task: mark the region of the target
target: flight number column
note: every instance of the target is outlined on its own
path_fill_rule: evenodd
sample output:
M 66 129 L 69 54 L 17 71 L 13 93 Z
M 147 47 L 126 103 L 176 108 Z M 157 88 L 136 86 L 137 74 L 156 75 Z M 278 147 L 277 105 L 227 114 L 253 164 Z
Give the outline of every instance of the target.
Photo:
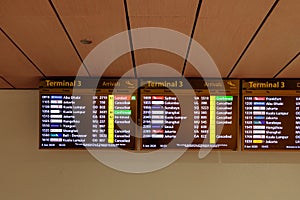
M 209 122 L 210 111 L 209 113 L 210 106 L 209 108 L 210 102 L 210 97 L 208 96 L 197 96 L 195 97 L 194 98 L 194 138 L 200 138 L 205 139 L 210 130 L 208 124 L 209 126 L 210 120 Z
M 93 111 L 92 120 L 92 143 L 106 143 L 108 137 L 106 129 L 107 129 L 107 114 L 108 116 L 107 109 L 107 99 L 108 99 L 107 95 L 101 95 L 99 96 L 93 96 L 93 108 L 92 113 Z

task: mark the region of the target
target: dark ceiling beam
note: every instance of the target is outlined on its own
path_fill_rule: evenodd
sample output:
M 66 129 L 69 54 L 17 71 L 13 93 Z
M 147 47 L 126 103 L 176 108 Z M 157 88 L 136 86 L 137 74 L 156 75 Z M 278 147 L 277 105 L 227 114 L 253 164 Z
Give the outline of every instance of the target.
M 21 53 L 33 66 L 45 79 L 46 77 L 46 76 L 43 72 L 33 61 L 21 48 L 4 30 L 0 27 L 0 30 L 11 43 L 18 49 Z
M 80 54 L 68 31 L 61 18 L 56 8 L 55 7 L 55 6 L 52 1 L 53 0 L 49 0 L 49 3 L 57 18 L 67 37 L 72 46 L 75 51 L 77 55 L 84 67 L 89 76 L 91 76 L 91 75 L 86 66 L 83 60 L 83 59 Z
M 268 12 L 259 26 L 251 38 L 243 51 L 235 63 L 230 71 L 227 76 L 227 78 L 230 78 L 231 75 L 236 68 L 239 63 L 251 45 L 262 28 L 270 16 L 274 9 L 275 9 L 279 2 L 279 0 L 276 0 L 273 4 L 272 6 Z
M 7 79 L 2 76 L 0 76 L 0 80 L 1 79 L 9 85 L 14 89 L 16 89 L 16 87 L 11 84 Z
M 127 0 L 122 1 L 124 2 L 124 7 L 126 18 L 127 29 L 128 33 L 130 46 L 131 52 L 131 57 L 133 66 L 134 74 L 135 78 L 137 78 L 136 64 L 135 60 L 135 56 L 134 52 L 132 36 L 131 31 L 131 27 L 129 15 L 128 8 Z
M 277 78 L 279 74 L 285 70 L 299 55 L 300 53 L 299 51 L 290 61 L 277 72 L 273 77 L 273 78 Z
M 195 30 L 197 25 L 197 23 L 199 16 L 202 3 L 202 0 L 199 0 L 197 8 L 195 15 L 195 17 L 192 30 L 190 37 L 189 43 L 188 46 L 187 51 L 184 62 L 181 74 L 182 74 L 183 77 L 185 72 L 188 56 L 189 56 L 189 54 L 190 50 L 194 35 Z

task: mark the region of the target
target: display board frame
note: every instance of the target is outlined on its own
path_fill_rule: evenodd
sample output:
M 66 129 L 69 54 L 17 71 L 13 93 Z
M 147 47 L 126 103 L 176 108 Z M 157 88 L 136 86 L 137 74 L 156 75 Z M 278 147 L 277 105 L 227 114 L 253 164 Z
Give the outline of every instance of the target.
M 223 88 L 225 95 L 231 95 L 235 96 L 235 101 L 236 105 L 235 106 L 236 111 L 235 120 L 235 137 L 233 147 L 229 148 L 220 148 L 204 147 L 202 146 L 194 148 L 187 147 L 188 151 L 196 151 L 203 148 L 207 149 L 211 149 L 214 151 L 236 151 L 240 150 L 240 133 L 239 129 L 240 121 L 239 115 L 240 101 L 239 93 L 240 95 L 240 83 L 238 79 L 221 79 L 222 84 L 220 84 L 220 79 L 214 79 L 212 78 L 208 79 L 190 78 L 186 79 L 178 78 L 158 78 L 149 77 L 145 78 L 141 78 L 140 83 L 139 97 L 141 106 L 142 108 L 143 94 L 143 90 L 153 89 L 149 83 L 147 88 L 142 86 L 149 81 L 155 82 L 159 82 L 160 85 L 165 85 L 163 83 L 169 82 L 168 86 L 176 90 L 180 85 L 186 81 L 190 84 L 193 90 L 198 94 L 205 95 L 209 95 L 209 88 L 212 96 L 214 95 L 216 96 L 222 92 L 220 92 Z M 143 137 L 140 141 L 140 149 L 143 151 L 150 151 L 161 148 L 160 147 L 151 149 L 143 147 L 144 143 L 143 144 Z M 143 110 L 141 107 L 139 111 L 140 126 L 144 127 L 143 126 Z M 165 90 L 167 92 L 171 92 L 165 87 L 159 87 L 156 89 Z M 180 150 L 180 148 L 175 148 L 170 147 L 165 149 L 169 150 Z M 156 95 L 163 95 L 161 93 Z
M 283 119 L 283 117 L 290 118 L 296 117 L 296 113 L 291 116 L 291 112 L 296 112 L 297 105 L 295 97 L 300 96 L 300 79 L 280 79 L 282 78 L 274 79 L 256 79 L 252 78 L 250 79 L 241 79 L 241 113 L 242 111 L 241 120 L 241 151 L 248 151 L 271 152 L 285 152 L 300 151 L 300 145 L 296 148 L 287 148 L 289 146 L 293 146 L 294 144 L 289 144 L 285 141 L 286 135 L 290 138 L 293 134 L 287 132 L 287 128 L 296 127 L 296 119 L 289 119 L 287 125 Z M 269 108 L 265 107 L 265 135 L 261 134 L 263 138 L 257 138 L 260 136 L 254 136 L 254 129 L 247 126 L 246 122 L 255 120 L 246 120 L 246 117 L 254 116 L 259 117 L 255 115 L 246 115 L 246 107 L 245 103 L 254 102 L 250 97 L 262 97 L 269 98 L 273 97 L 278 99 L 278 102 L 275 98 L 276 105 L 274 107 L 274 103 L 268 103 L 268 99 L 265 99 L 266 104 L 272 105 Z M 287 144 L 285 149 L 283 146 L 273 147 L 275 142 Z M 272 128 L 273 124 L 271 122 L 278 125 L 277 128 L 274 124 L 274 127 L 271 131 L 273 135 L 267 134 L 268 129 Z M 275 110 L 275 114 L 278 112 L 278 115 L 273 115 L 271 108 Z M 251 140 L 249 131 L 253 131 Z M 288 103 L 285 98 L 290 98 Z M 291 110 L 293 106 L 295 106 L 295 110 Z M 268 123 L 266 118 L 271 119 Z M 272 117 L 268 115 L 272 113 Z M 295 134 L 295 142 L 296 140 L 296 132 Z M 249 99 L 244 99 L 249 96 Z M 292 104 L 295 100 L 295 105 Z M 256 100 L 259 102 L 264 102 L 262 101 Z M 294 125 L 290 123 L 295 122 Z M 258 141 L 253 142 L 254 139 Z M 260 131 L 260 129 L 255 131 Z M 274 129 L 278 128 L 278 130 Z
M 102 93 L 107 95 L 115 92 L 124 96 L 130 95 L 135 96 L 135 101 L 132 112 L 129 113 L 133 115 L 133 121 L 137 123 L 137 109 L 138 99 L 137 85 L 138 83 L 136 79 L 132 78 L 125 78 L 121 79 L 113 77 L 107 77 L 103 78 L 91 77 L 50 77 L 46 79 L 42 79 L 40 83 L 39 94 L 39 124 L 39 150 L 75 150 L 96 149 L 103 149 L 112 150 L 118 148 L 129 150 L 135 150 L 137 145 L 135 137 L 136 131 L 135 127 L 134 133 L 130 133 L 130 147 L 90 147 L 86 146 L 70 147 L 56 147 L 42 146 L 43 142 L 42 141 L 43 118 L 42 107 L 42 94 L 48 94 L 71 95 L 75 92 L 84 95 L 97 95 Z M 128 101 L 133 102 L 132 99 Z M 120 113 L 118 114 L 122 115 L 124 114 Z M 91 107 L 94 106 L 92 103 Z M 132 118 L 130 114 L 130 119 Z M 105 125 L 108 127 L 108 124 Z M 105 114 L 109 115 L 108 113 Z

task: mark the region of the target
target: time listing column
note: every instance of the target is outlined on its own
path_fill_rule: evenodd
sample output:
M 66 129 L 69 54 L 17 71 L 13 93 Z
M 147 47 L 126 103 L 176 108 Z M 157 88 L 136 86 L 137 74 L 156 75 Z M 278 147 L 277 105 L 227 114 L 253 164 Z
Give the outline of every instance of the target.
M 49 146 L 50 138 L 50 129 L 51 125 L 50 118 L 51 107 L 50 100 L 51 95 L 42 95 L 41 98 L 41 134 L 40 138 L 41 142 L 41 147 L 45 147 Z
M 152 108 L 151 103 L 151 96 L 146 96 L 145 94 L 142 99 L 143 103 L 142 101 L 142 132 L 143 138 L 151 138 L 151 134 L 152 130 L 151 121 Z
M 255 148 L 259 147 L 256 145 L 252 145 L 253 141 L 252 142 L 253 136 L 253 118 L 254 120 L 253 113 L 253 97 L 247 96 L 245 97 L 244 98 L 244 142 L 244 148 Z M 260 117 L 256 117 L 254 118 L 264 120 L 265 118 L 265 116 L 264 115 L 260 115 Z M 261 131 L 256 130 L 256 133 L 265 134 L 265 130 L 261 130 Z

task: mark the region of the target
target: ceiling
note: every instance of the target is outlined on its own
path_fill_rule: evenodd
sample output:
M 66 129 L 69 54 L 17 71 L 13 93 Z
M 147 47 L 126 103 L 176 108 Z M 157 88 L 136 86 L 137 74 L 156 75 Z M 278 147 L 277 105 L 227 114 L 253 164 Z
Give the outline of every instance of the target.
M 191 37 L 201 45 L 214 61 L 222 78 L 300 78 L 300 0 L 172 0 L 44 0 L 0 0 L 0 88 L 20 89 L 25 88 L 38 88 L 40 79 L 53 76 L 76 76 L 81 66 L 80 75 L 87 76 L 98 76 L 103 72 L 102 76 L 119 77 L 123 75 L 135 77 L 152 76 L 164 76 L 163 70 L 157 65 L 150 63 L 159 63 L 170 67 L 174 70 L 166 75 L 183 75 L 187 77 L 200 77 L 204 75 L 196 70 L 195 63 L 191 63 L 185 58 L 200 57 L 196 67 L 209 72 L 209 66 L 203 60 L 194 43 L 189 40 L 174 40 L 167 38 L 163 39 L 147 34 L 140 36 L 134 33 L 133 29 L 144 27 L 159 27 L 171 29 Z M 121 32 L 125 32 L 118 43 L 108 43 L 104 54 L 99 53 L 91 63 L 87 57 L 98 44 Z M 145 39 L 154 44 L 162 44 L 166 40 L 182 54 L 179 55 L 166 49 L 142 48 L 132 51 Z M 117 58 L 110 62 L 105 59 L 113 59 L 113 55 L 103 59 L 105 53 L 112 55 L 117 54 Z M 92 41 L 91 45 L 80 43 L 83 39 Z M 123 54 L 117 53 L 122 50 Z M 110 66 L 104 70 L 106 65 Z

